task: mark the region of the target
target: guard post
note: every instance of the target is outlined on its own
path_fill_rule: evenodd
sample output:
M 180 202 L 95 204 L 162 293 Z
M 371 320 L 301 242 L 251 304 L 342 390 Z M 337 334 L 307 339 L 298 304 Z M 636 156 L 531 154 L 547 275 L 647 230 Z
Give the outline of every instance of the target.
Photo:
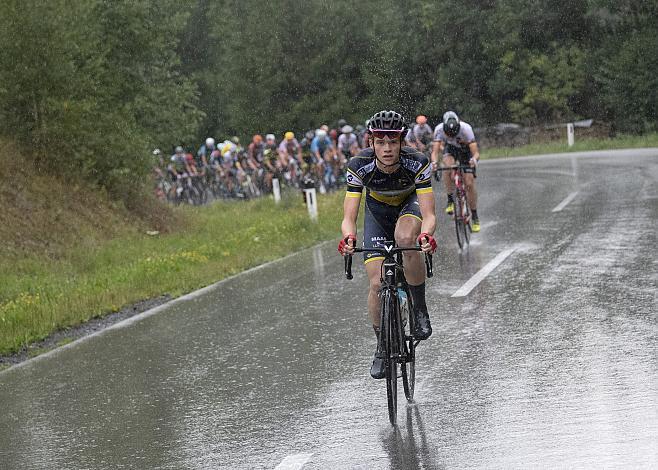
M 312 221 L 317 221 L 318 215 L 317 202 L 316 193 L 316 189 L 313 187 L 304 189 L 305 196 L 305 200 L 310 217 Z
M 279 203 L 281 199 L 280 188 L 279 180 L 275 177 L 272 181 L 272 186 L 274 199 L 275 203 Z

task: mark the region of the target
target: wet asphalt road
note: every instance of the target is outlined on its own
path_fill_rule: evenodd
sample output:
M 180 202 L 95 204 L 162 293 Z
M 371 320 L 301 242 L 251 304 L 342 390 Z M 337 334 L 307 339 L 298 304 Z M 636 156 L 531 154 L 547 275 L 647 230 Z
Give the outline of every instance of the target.
M 658 342 L 656 229 L 658 217 L 658 149 L 487 161 L 479 169 L 480 211 L 483 227 L 468 251 L 459 255 L 451 222 L 441 216 L 435 278 L 428 283 L 428 298 L 435 334 L 418 349 L 416 404 L 399 408 L 399 427 L 392 428 L 387 419 L 385 385 L 367 376 L 375 340 L 365 316 L 366 280 L 362 268 L 355 263 L 355 281 L 346 281 L 332 242 L 231 279 L 201 295 L 176 303 L 158 313 L 0 374 L 0 469 L 110 469 L 301 468 L 309 469 L 338 468 L 658 468 Z M 506 249 L 509 256 L 464 297 L 452 297 L 473 275 Z

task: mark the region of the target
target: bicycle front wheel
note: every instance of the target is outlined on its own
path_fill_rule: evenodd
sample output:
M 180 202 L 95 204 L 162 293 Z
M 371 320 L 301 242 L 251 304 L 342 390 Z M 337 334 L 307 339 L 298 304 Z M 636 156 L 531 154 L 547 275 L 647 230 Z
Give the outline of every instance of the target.
M 413 401 L 415 386 L 415 341 L 413 337 L 414 325 L 414 318 L 410 304 L 411 296 L 407 293 L 408 300 L 406 305 L 401 305 L 401 317 L 408 319 L 403 329 L 403 338 L 401 351 L 402 359 L 400 366 L 403 383 L 404 392 L 406 397 L 409 402 Z M 407 311 L 402 311 L 403 308 Z
M 381 300 L 383 325 L 386 329 L 379 334 L 384 334 L 385 372 L 389 420 L 394 427 L 397 421 L 397 375 L 399 350 L 397 325 L 395 319 L 395 303 L 394 294 L 388 289 L 383 291 Z
M 471 220 L 471 214 L 470 210 L 467 196 L 466 192 L 463 192 L 462 199 L 463 224 L 463 231 L 464 239 L 467 244 L 470 243 L 469 237 L 470 239 L 471 228 L 470 224 Z
M 463 230 L 464 222 L 462 217 L 463 213 L 463 200 L 461 199 L 459 191 L 456 190 L 453 196 L 454 206 L 454 217 L 455 227 L 458 245 L 462 250 L 466 242 L 464 235 L 464 228 Z

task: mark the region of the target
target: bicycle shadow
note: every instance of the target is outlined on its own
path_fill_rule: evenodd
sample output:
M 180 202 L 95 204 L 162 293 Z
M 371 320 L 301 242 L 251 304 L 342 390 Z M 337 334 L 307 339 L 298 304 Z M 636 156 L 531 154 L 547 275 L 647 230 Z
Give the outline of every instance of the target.
M 388 455 L 391 469 L 417 469 L 421 468 L 434 470 L 445 469 L 445 466 L 438 462 L 429 445 L 425 428 L 421 414 L 418 405 L 411 404 L 406 407 L 406 428 L 401 430 L 399 426 L 392 428 L 382 436 L 382 440 L 383 446 Z

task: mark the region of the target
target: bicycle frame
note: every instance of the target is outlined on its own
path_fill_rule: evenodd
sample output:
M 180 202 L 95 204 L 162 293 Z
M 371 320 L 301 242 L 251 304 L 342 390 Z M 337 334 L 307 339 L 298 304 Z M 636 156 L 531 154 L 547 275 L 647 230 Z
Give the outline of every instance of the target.
M 470 223 L 470 211 L 467 206 L 466 201 L 466 191 L 463 174 L 465 169 L 470 168 L 469 166 L 461 165 L 454 165 L 452 166 L 442 167 L 437 170 L 440 171 L 452 171 L 451 177 L 455 186 L 455 190 L 464 203 L 461 204 L 462 210 L 462 214 L 456 214 L 454 215 L 462 218 L 465 224 Z
M 454 218 L 458 245 L 461 250 L 465 245 L 469 243 L 469 237 L 471 213 L 468 204 L 466 190 L 464 183 L 464 170 L 471 167 L 462 165 L 452 165 L 454 166 L 442 167 L 438 171 L 452 171 L 451 177 L 453 180 L 455 187 L 454 201 L 455 207 Z

